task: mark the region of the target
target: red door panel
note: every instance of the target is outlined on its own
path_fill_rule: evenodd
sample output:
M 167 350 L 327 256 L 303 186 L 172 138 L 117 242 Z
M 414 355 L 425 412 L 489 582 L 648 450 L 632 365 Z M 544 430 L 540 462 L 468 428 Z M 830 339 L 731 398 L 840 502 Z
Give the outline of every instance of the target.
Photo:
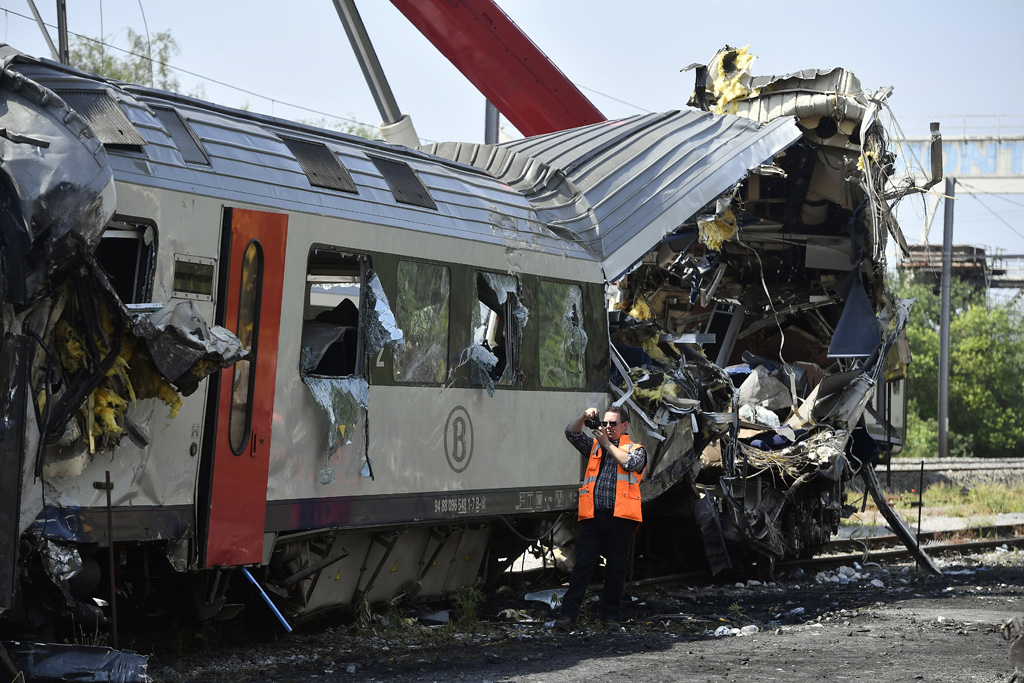
M 253 356 L 221 371 L 217 401 L 217 421 L 211 480 L 205 559 L 205 566 L 250 564 L 262 561 L 263 540 L 282 294 L 287 215 L 230 208 L 224 237 L 230 240 L 228 270 L 224 326 L 238 336 Z

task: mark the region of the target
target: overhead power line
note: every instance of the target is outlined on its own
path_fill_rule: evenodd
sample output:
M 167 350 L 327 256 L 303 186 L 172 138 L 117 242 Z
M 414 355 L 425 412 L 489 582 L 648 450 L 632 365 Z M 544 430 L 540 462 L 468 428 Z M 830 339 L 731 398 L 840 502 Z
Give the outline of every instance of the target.
M 375 129 L 375 124 L 370 124 L 353 119 L 284 101 L 213 78 L 154 59 L 147 55 L 139 54 L 88 36 L 69 31 L 69 33 L 77 38 L 97 44 L 109 49 L 168 68 L 176 72 L 188 75 L 201 80 L 219 85 L 273 103 L 282 105 L 313 114 Z M 10 9 L 0 8 L 9 14 L 34 22 L 33 18 Z M 43 22 L 45 26 L 53 29 L 57 27 Z

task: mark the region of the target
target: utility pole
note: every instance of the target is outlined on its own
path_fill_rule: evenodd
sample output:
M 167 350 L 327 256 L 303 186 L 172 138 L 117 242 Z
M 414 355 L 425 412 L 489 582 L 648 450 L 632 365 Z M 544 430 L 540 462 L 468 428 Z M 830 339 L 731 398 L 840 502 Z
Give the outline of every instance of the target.
M 66 0 L 57 0 L 58 39 L 59 51 L 59 60 L 62 64 L 69 65 L 69 48 L 66 9 Z
M 48 32 L 45 24 L 35 4 L 35 0 L 27 0 L 31 11 L 50 51 L 52 59 L 56 61 L 60 61 L 60 54 L 53 42 L 51 37 Z
M 939 458 L 948 457 L 948 405 L 949 383 L 950 321 L 951 272 L 955 178 L 946 177 L 945 186 L 944 227 L 942 261 L 939 370 L 938 375 L 938 439 Z

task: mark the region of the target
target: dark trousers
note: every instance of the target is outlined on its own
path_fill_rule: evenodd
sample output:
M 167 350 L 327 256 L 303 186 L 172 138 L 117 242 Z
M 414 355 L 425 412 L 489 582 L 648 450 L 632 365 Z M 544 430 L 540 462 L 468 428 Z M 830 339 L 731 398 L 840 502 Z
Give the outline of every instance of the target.
M 580 520 L 576 542 L 577 548 L 576 562 L 570 576 L 569 587 L 562 600 L 561 615 L 573 619 L 577 618 L 586 591 L 601 555 L 606 558 L 606 573 L 600 605 L 600 616 L 602 620 L 619 620 L 622 594 L 627 571 L 628 557 L 632 537 L 638 522 L 613 516 L 611 512 L 598 510 L 592 519 Z

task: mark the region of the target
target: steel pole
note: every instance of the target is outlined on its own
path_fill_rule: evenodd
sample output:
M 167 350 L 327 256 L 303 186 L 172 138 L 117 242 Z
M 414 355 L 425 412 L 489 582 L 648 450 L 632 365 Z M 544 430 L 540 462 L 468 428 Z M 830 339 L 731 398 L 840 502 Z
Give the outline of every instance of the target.
M 951 270 L 955 179 L 947 177 L 945 185 L 944 227 L 942 264 L 939 367 L 938 378 L 938 445 L 940 458 L 948 457 L 948 404 L 949 382 L 950 324 Z
M 36 22 L 48 46 L 53 60 L 60 61 L 60 54 L 53 42 L 48 32 L 45 24 L 35 4 L 34 0 L 27 0 Z
M 401 120 L 402 116 L 357 9 L 353 0 L 334 0 L 334 4 L 364 75 L 383 121 L 387 124 L 394 124 Z
M 497 144 L 499 141 L 499 135 L 500 125 L 499 112 L 495 105 L 489 101 L 486 101 L 485 118 L 485 125 L 484 138 L 485 144 Z
M 66 12 L 66 0 L 57 0 L 58 35 L 59 55 L 59 61 L 64 64 L 69 64 L 69 49 L 68 34 Z

